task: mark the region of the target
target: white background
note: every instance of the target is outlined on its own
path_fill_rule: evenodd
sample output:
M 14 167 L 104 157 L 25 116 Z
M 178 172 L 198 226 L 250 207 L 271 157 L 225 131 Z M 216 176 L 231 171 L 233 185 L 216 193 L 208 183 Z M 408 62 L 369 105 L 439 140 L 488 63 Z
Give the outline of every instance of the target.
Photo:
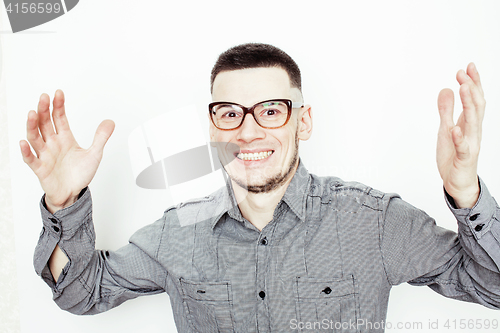
M 64 89 L 67 101 L 67 113 L 76 138 L 82 147 L 90 146 L 97 125 L 107 117 L 116 121 L 116 130 L 107 145 L 101 166 L 91 185 L 98 248 L 114 250 L 125 244 L 133 231 L 157 219 L 171 203 L 166 191 L 143 190 L 135 186 L 128 154 L 128 137 L 132 130 L 149 119 L 187 103 L 197 104 L 202 124 L 207 125 L 205 105 L 210 102 L 209 87 L 210 70 L 219 53 L 234 45 L 246 42 L 267 42 L 282 48 L 296 60 L 303 72 L 303 90 L 305 101 L 314 107 L 314 129 L 312 138 L 301 145 L 301 156 L 309 171 L 321 175 L 333 175 L 362 182 L 385 192 L 397 192 L 407 201 L 429 213 L 444 227 L 456 230 L 456 223 L 444 203 L 441 182 L 435 162 L 435 144 L 439 120 L 436 104 L 438 92 L 448 86 L 459 96 L 455 73 L 473 60 L 481 73 L 487 104 L 479 171 L 493 195 L 500 193 L 499 155 L 500 97 L 500 3 L 496 1 L 248 1 L 110 1 L 84 0 L 64 16 L 23 33 L 12 34 L 2 8 L 1 61 L 2 113 L 8 115 L 9 153 L 2 161 L 11 175 L 11 198 L 2 198 L 4 203 L 12 202 L 12 218 L 1 223 L 11 223 L 15 236 L 15 247 L 2 254 L 5 258 L 16 258 L 14 268 L 1 277 L 14 281 L 10 290 L 0 292 L 14 295 L 11 305 L 3 303 L 4 331 L 15 330 L 15 320 L 19 317 L 21 332 L 175 332 L 168 296 L 164 294 L 130 301 L 106 313 L 89 317 L 80 317 L 61 311 L 51 299 L 51 291 L 35 273 L 32 264 L 32 255 L 42 226 L 38 205 L 42 192 L 37 179 L 21 158 L 18 142 L 25 137 L 25 122 L 28 111 L 36 108 L 40 93 L 47 92 L 52 98 L 56 88 Z M 494 332 L 483 329 L 445 330 L 442 325 L 447 320 L 500 318 L 500 313 L 477 305 L 446 299 L 427 288 L 404 285 L 393 288 L 387 318 L 390 323 L 423 322 L 423 329 L 393 329 L 386 332 Z M 440 330 L 426 329 L 429 322 L 439 319 Z M 10 170 L 5 164 L 8 156 L 10 160 Z M 457 97 L 457 116 L 461 108 Z M 1 239 L 12 239 L 10 233 Z

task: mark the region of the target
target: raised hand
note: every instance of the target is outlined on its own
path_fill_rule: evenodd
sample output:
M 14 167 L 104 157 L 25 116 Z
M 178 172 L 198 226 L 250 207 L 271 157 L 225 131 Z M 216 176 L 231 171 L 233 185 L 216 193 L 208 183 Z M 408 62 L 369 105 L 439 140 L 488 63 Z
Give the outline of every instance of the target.
M 438 99 L 438 107 L 441 121 L 438 134 L 437 153 L 437 160 L 438 168 L 446 190 L 454 199 L 457 206 L 461 208 L 472 208 L 479 196 L 479 188 L 477 176 L 477 167 L 482 131 L 482 124 L 485 108 L 485 99 L 478 72 L 474 64 L 470 63 L 467 68 L 467 72 L 459 70 L 456 77 L 460 87 L 459 92 L 463 109 L 455 125 L 453 121 L 454 95 L 450 89 L 443 89 L 440 93 Z
M 114 130 L 114 122 L 110 120 L 104 120 L 98 127 L 91 147 L 87 149 L 81 148 L 76 141 L 70 129 L 65 112 L 64 95 L 61 90 L 57 90 L 53 101 L 52 122 L 50 112 L 50 97 L 46 94 L 42 94 L 39 101 L 37 113 L 33 110 L 28 113 L 27 128 L 27 142 L 21 139 L 20 146 L 24 162 L 32 169 L 38 178 L 45 193 L 45 201 L 48 209 L 53 212 L 68 206 L 75 202 L 80 191 L 90 183 L 96 172 L 102 157 L 104 146 Z M 31 152 L 30 145 L 35 152 L 36 156 Z

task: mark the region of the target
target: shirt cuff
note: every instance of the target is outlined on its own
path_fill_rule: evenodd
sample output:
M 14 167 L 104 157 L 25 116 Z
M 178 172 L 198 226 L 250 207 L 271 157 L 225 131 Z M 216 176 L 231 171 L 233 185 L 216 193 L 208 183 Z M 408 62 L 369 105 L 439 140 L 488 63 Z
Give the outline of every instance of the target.
M 86 187 L 81 192 L 77 201 L 71 205 L 52 214 L 48 210 L 45 204 L 45 193 L 40 202 L 40 207 L 43 226 L 39 241 L 35 250 L 34 261 L 35 271 L 46 280 L 51 280 L 52 277 L 49 271 L 45 269 L 55 247 L 61 240 L 70 239 L 85 221 L 85 217 L 92 213 L 92 203 L 90 190 Z
M 480 190 L 478 200 L 472 208 L 456 208 L 453 198 L 444 189 L 446 203 L 451 211 L 455 216 L 459 225 L 459 232 L 467 236 L 473 236 L 478 240 L 489 231 L 493 222 L 493 216 L 498 205 L 489 192 L 485 184 L 480 177 L 478 177 Z

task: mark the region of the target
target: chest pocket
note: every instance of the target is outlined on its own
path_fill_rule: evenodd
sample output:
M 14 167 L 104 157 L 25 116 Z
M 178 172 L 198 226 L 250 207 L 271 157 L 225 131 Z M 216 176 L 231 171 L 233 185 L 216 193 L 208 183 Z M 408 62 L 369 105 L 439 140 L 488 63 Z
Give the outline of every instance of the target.
M 354 278 L 352 275 L 342 279 L 321 279 L 298 277 L 295 282 L 296 304 L 297 317 L 298 321 L 303 323 L 303 328 L 302 332 L 359 332 L 356 327 L 357 320 L 359 317 L 359 299 Z
M 232 308 L 231 284 L 228 282 L 192 282 L 181 278 L 180 282 L 183 295 L 183 301 L 191 327 L 196 332 L 202 333 L 207 332 L 219 332 L 223 333 L 230 332 L 234 332 Z

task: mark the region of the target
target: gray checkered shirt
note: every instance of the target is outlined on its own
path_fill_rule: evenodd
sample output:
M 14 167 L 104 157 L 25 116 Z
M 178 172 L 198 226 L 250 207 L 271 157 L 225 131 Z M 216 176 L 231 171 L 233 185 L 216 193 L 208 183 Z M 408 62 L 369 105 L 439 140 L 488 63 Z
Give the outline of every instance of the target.
M 117 251 L 94 250 L 91 194 L 88 188 L 75 204 L 51 215 L 41 202 L 43 230 L 35 251 L 34 262 L 36 271 L 53 290 L 54 300 L 61 308 L 77 314 L 93 314 L 105 311 L 135 297 L 167 292 L 170 298 L 176 325 L 179 332 L 291 332 L 295 331 L 348 332 L 384 332 L 380 325 L 385 320 L 390 288 L 405 281 L 415 285 L 427 285 L 437 292 L 451 298 L 479 303 L 491 308 L 500 308 L 500 209 L 482 181 L 479 200 L 472 209 L 454 209 L 448 197 L 447 202 L 457 219 L 459 234 L 438 227 L 432 218 L 402 200 L 396 194 L 386 194 L 356 182 L 345 182 L 338 178 L 310 175 L 301 163 L 274 214 L 273 220 L 261 231 L 242 217 L 229 186 L 199 200 L 194 200 L 166 210 L 162 218 L 136 232 L 130 239 L 130 243 Z M 56 285 L 46 264 L 57 243 L 70 259 Z

